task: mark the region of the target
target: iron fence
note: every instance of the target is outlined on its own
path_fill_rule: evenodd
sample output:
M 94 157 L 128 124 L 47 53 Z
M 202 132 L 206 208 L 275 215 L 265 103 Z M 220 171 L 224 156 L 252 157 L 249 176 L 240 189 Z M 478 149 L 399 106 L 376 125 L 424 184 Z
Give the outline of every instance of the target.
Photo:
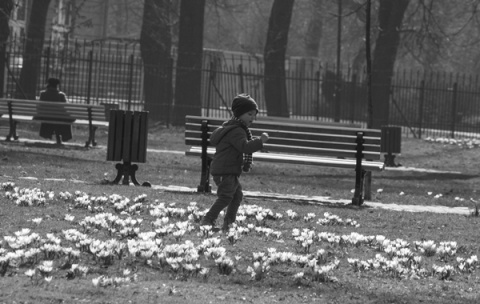
M 389 101 L 389 112 L 384 114 L 388 117 L 388 125 L 401 126 L 405 135 L 419 137 L 432 136 L 453 137 L 478 137 L 480 133 L 480 85 L 478 76 L 471 76 L 452 73 L 398 70 L 394 72 Z M 336 69 L 334 65 L 323 64 L 318 59 L 298 58 L 289 58 L 286 63 L 287 100 L 291 118 L 327 122 L 335 121 L 366 126 L 368 121 L 366 76 L 364 71 L 347 67 L 343 69 L 340 78 L 335 73 Z M 263 86 L 263 63 L 260 56 L 247 56 L 235 53 L 206 51 L 204 59 L 203 96 L 203 106 L 207 108 L 207 114 L 212 112 L 218 115 L 228 116 L 227 110 L 220 113 L 216 110 L 228 107 L 229 98 L 240 92 L 247 92 L 256 97 L 261 109 L 265 109 Z M 265 111 L 259 114 L 266 115 Z
M 43 89 L 43 85 L 48 77 L 62 78 L 62 90 L 67 94 L 70 102 L 100 104 L 117 103 L 121 109 L 144 110 L 143 79 L 143 65 L 138 46 L 75 41 L 61 45 L 48 43 L 42 56 L 37 92 Z M 432 136 L 457 137 L 478 137 L 480 125 L 480 96 L 478 76 L 473 76 L 449 73 L 397 70 L 394 75 L 389 102 L 388 124 L 400 126 L 406 135 L 419 137 Z M 291 118 L 327 122 L 337 121 L 367 126 L 367 93 L 364 71 L 344 66 L 341 77 L 335 76 L 336 66 L 322 63 L 319 59 L 290 57 L 285 62 L 286 71 L 287 99 Z M 247 92 L 257 100 L 261 110 L 260 115 L 267 115 L 264 99 L 263 59 L 260 55 L 205 49 L 203 56 L 201 106 L 203 115 L 228 117 L 231 98 L 239 93 Z M 8 62 L 4 90 L 6 97 L 15 96 L 22 63 L 23 43 L 12 39 L 7 48 Z M 159 106 L 174 109 L 174 98 L 170 100 L 159 100 Z M 175 61 L 169 75 L 174 87 Z M 161 75 L 166 75 L 165 71 L 157 69 Z
M 39 71 L 37 87 L 37 97 L 49 77 L 56 77 L 62 80 L 61 89 L 67 94 L 69 102 L 78 103 L 97 104 L 114 103 L 119 104 L 122 109 L 143 110 L 143 68 L 141 58 L 135 45 L 129 46 L 114 44 L 105 44 L 83 41 L 84 42 L 74 41 L 61 46 L 52 42 L 47 43 L 41 58 L 41 65 Z M 18 39 L 12 39 L 7 48 L 7 75 L 4 90 L 6 97 L 15 97 L 18 89 L 18 82 L 23 62 L 23 42 Z

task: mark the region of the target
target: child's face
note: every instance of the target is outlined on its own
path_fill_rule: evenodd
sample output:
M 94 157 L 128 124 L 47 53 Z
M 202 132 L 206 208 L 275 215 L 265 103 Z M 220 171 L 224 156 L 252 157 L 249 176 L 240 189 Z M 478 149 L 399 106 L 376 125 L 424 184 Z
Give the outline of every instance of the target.
M 250 111 L 245 113 L 240 116 L 239 119 L 244 122 L 246 126 L 250 126 L 256 118 L 257 112 L 256 110 L 252 110 Z

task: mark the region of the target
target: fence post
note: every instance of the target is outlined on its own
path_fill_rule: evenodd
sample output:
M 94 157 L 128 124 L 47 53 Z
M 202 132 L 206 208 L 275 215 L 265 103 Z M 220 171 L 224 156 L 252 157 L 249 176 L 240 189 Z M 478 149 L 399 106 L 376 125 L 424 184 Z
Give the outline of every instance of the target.
M 207 110 L 206 114 L 208 118 L 211 105 L 210 101 L 211 95 L 211 90 L 212 84 L 215 80 L 216 75 L 215 73 L 216 69 L 215 60 L 211 61 L 210 60 L 209 69 L 209 78 L 207 92 Z
M 7 60 L 7 52 L 4 53 L 5 57 L 4 58 L 0 58 L 0 60 L 4 61 L 4 65 L 2 70 L 0 70 L 0 98 L 2 98 L 4 97 L 4 93 L 6 90 L 6 86 L 8 82 L 7 79 L 6 75 L 6 71 L 8 68 L 9 63 Z
M 315 75 L 316 91 L 316 118 L 317 122 L 319 120 L 320 112 L 320 71 L 316 71 Z
M 90 104 L 91 92 L 92 75 L 93 63 L 93 52 L 94 51 L 90 50 L 88 56 L 88 73 L 87 92 L 87 104 Z
M 336 122 L 340 122 L 341 116 L 341 98 L 343 93 L 342 90 L 342 78 L 341 73 L 339 67 L 337 67 L 337 72 L 335 82 L 335 107 L 334 111 L 335 111 L 334 117 L 334 121 Z
M 350 103 L 351 105 L 351 114 L 350 112 L 351 118 L 351 123 L 353 124 L 355 121 L 355 108 L 356 100 L 360 100 L 361 99 L 356 99 L 356 94 L 357 74 L 355 73 L 353 73 L 351 80 L 351 87 L 350 85 L 351 91 L 348 95 L 348 100 L 347 104 Z
M 239 64 L 238 67 L 238 71 L 240 79 L 240 92 L 245 92 L 244 87 L 243 71 L 243 67 L 242 64 Z
M 457 88 L 458 84 L 455 82 L 453 85 L 453 92 L 452 107 L 451 126 L 451 137 L 454 138 L 455 136 L 455 126 L 457 113 Z
M 49 47 L 47 47 L 46 52 L 46 64 L 45 79 L 45 83 L 48 78 L 49 80 L 49 74 L 50 62 L 51 48 Z
M 424 102 L 425 90 L 425 81 L 423 80 L 421 80 L 420 87 L 420 91 L 419 110 L 419 116 L 418 129 L 419 127 L 418 134 L 420 140 L 422 137 L 423 111 L 424 105 L 423 107 Z
M 167 87 L 166 94 L 168 106 L 167 110 L 169 115 L 167 115 L 166 123 L 167 127 L 170 125 L 170 118 L 173 116 L 171 110 L 172 112 L 173 94 L 173 59 L 174 58 L 170 57 L 167 65 L 167 69 L 166 74 L 167 79 L 166 83 Z
M 131 109 L 132 94 L 133 86 L 133 71 L 134 59 L 133 54 L 131 54 L 129 60 L 129 79 L 128 84 L 129 82 L 128 93 L 128 111 L 132 110 Z

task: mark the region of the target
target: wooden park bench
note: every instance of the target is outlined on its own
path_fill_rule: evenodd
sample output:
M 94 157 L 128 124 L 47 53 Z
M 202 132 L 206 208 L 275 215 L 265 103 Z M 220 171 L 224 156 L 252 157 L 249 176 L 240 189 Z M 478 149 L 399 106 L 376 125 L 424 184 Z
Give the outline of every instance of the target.
M 254 161 L 260 161 L 332 167 L 355 170 L 355 191 L 352 201 L 353 205 L 361 205 L 365 199 L 371 199 L 371 172 L 384 170 L 384 163 L 380 161 L 381 135 L 381 130 L 371 129 L 318 125 L 310 123 L 304 124 L 261 120 L 257 120 L 250 129 L 253 136 L 258 136 L 265 131 L 270 137 L 269 141 L 264 144 L 264 150 L 254 154 Z M 197 192 L 211 192 L 209 166 L 216 149 L 210 145 L 209 138 L 212 132 L 226 120 L 221 118 L 190 116 L 186 116 L 185 137 L 185 144 L 190 147 L 186 150 L 186 156 L 200 156 L 202 160 L 202 168 L 200 184 Z
M 67 124 L 84 125 L 88 127 L 89 132 L 89 136 L 85 146 L 96 146 L 95 135 L 97 128 L 101 126 L 108 127 L 108 117 L 104 106 L 88 104 L 69 103 L 40 101 L 36 100 L 16 99 L 2 98 L 0 101 L 0 120 L 9 120 L 9 132 L 5 141 L 18 140 L 17 129 L 17 124 L 21 122 L 42 122 L 58 124 Z M 74 122 L 68 122 L 64 119 L 70 119 Z

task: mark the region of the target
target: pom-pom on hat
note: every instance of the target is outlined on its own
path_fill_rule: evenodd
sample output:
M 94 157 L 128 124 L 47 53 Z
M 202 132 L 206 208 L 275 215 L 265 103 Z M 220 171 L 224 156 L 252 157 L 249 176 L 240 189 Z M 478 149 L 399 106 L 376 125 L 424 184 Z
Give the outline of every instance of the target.
M 247 94 L 239 94 L 233 99 L 232 106 L 233 115 L 238 118 L 239 117 L 244 114 L 250 111 L 255 110 L 257 114 L 258 112 L 258 107 L 254 99 Z

